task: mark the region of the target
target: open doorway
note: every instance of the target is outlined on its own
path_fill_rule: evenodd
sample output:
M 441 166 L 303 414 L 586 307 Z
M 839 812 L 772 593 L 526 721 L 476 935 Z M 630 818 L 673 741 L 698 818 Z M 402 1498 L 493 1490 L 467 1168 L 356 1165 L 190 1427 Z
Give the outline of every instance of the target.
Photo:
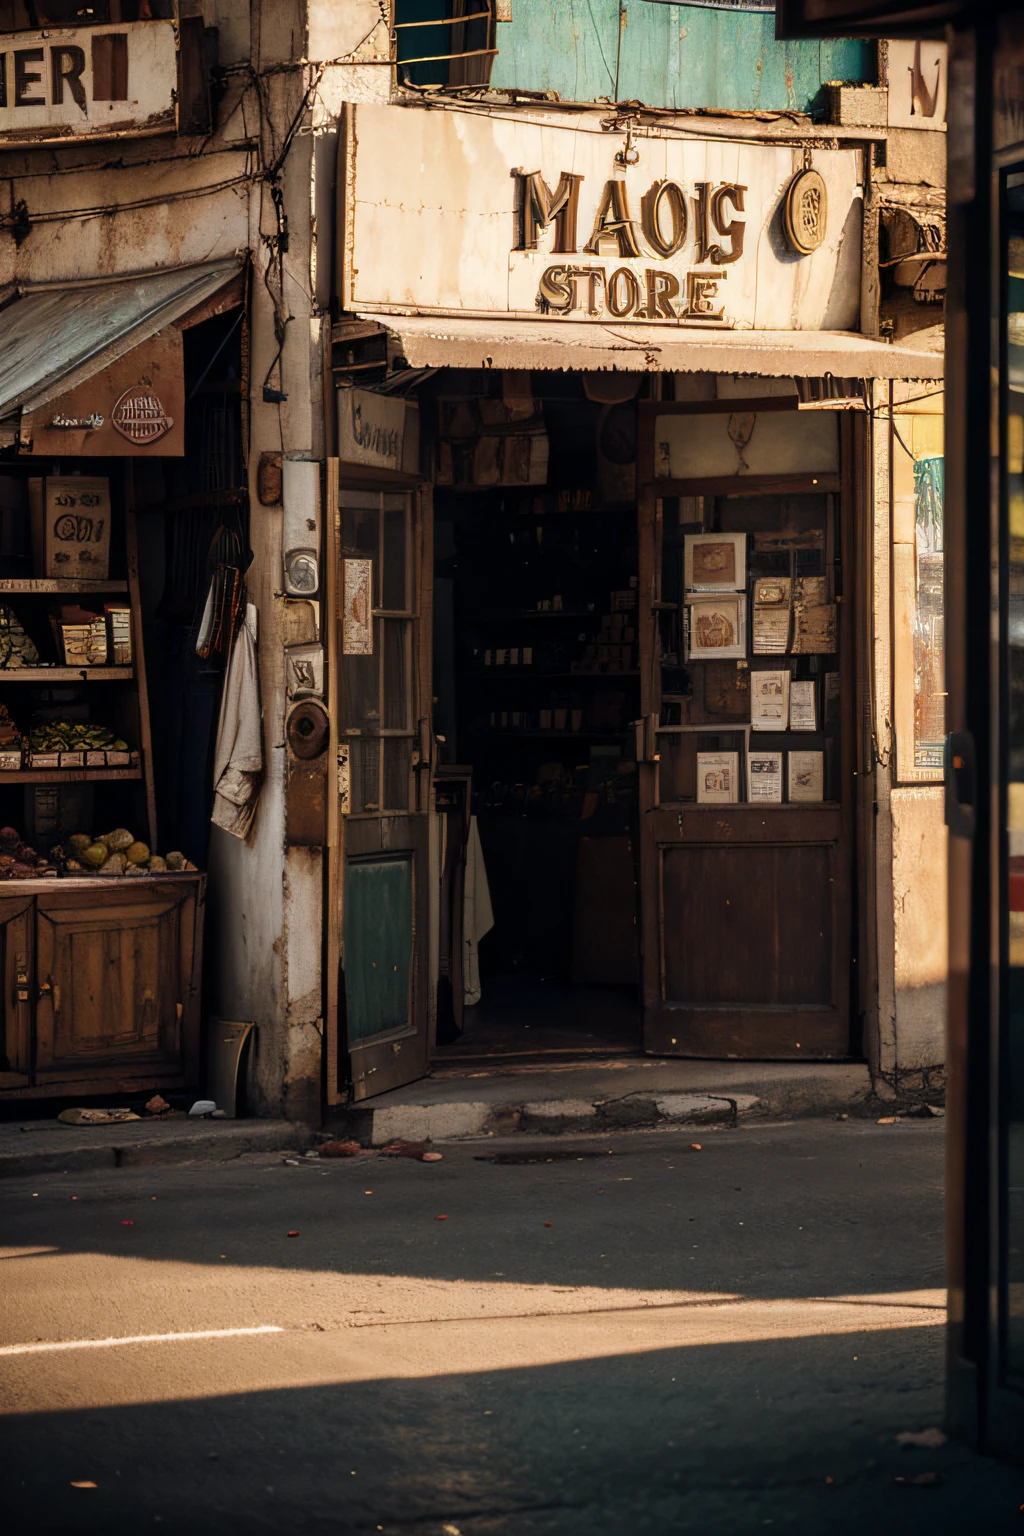
M 443 761 L 471 768 L 467 924 L 462 936 L 464 1009 L 438 1007 L 439 1058 L 627 1053 L 640 1050 L 637 867 L 637 783 L 634 723 L 640 712 L 637 612 L 636 404 L 641 378 L 610 380 L 618 398 L 594 399 L 593 379 L 571 374 L 441 374 L 436 377 L 439 474 L 434 494 L 436 727 Z

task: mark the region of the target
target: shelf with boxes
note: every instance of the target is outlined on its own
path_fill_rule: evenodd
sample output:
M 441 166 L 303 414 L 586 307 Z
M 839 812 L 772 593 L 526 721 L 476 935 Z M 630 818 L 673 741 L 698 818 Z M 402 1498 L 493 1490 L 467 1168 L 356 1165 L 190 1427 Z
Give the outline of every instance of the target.
M 134 517 L 105 476 L 91 474 L 26 475 L 0 472 L 0 792 L 0 820 L 21 825 L 45 849 L 48 841 L 93 819 L 105 822 L 128 819 L 154 835 L 154 797 L 148 753 L 149 725 L 141 642 Z

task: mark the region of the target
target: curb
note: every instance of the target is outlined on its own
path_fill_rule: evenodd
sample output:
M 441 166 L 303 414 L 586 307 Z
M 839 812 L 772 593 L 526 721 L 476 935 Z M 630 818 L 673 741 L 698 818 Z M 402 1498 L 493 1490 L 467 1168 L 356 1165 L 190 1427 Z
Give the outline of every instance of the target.
M 116 1127 L 117 1140 L 89 1141 L 73 1140 L 64 1127 L 47 1127 L 33 1138 L 47 1141 L 44 1147 L 27 1146 L 24 1150 L 0 1150 L 0 1179 L 47 1173 L 65 1173 L 197 1163 L 222 1163 L 232 1161 L 246 1153 L 304 1149 L 312 1144 L 313 1134 L 309 1127 L 299 1123 L 276 1121 L 233 1122 L 213 1129 L 195 1130 L 173 1136 L 153 1136 L 142 1126 L 138 1138 L 125 1134 L 136 1127 Z M 60 1137 L 69 1136 L 62 1147 Z
M 768 1106 L 755 1094 L 714 1095 L 640 1091 L 617 1098 L 592 1100 L 577 1098 L 515 1102 L 454 1102 L 426 1105 L 354 1106 L 332 1116 L 332 1136 L 350 1136 L 364 1146 L 381 1146 L 395 1139 L 449 1141 L 515 1133 L 568 1134 L 673 1126 L 681 1128 L 714 1125 L 734 1126 L 742 1119 L 765 1114 Z

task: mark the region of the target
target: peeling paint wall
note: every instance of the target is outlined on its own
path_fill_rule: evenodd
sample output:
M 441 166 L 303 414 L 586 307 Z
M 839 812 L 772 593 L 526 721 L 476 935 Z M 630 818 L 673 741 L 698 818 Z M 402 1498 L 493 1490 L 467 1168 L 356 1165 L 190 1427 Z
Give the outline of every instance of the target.
M 775 14 L 707 9 L 691 5 L 656 4 L 646 0 L 624 0 L 625 24 L 620 31 L 620 0 L 513 0 L 511 23 L 497 26 L 497 54 L 491 76 L 492 85 L 537 91 L 554 90 L 562 100 L 635 99 L 649 106 L 741 110 L 811 110 L 818 102 L 823 82 L 837 80 L 873 82 L 876 74 L 875 49 L 870 43 L 845 40 L 775 42 Z
M 279 278 L 276 259 L 266 266 L 279 227 L 269 189 L 255 189 L 250 200 L 247 241 L 256 264 L 252 291 L 251 376 L 250 515 L 254 560 L 246 579 L 260 615 L 259 651 L 266 775 L 254 831 L 247 845 L 220 833 L 211 852 L 210 900 L 216 905 L 218 999 L 224 1016 L 255 1019 L 259 1031 L 251 1066 L 251 1093 L 258 1110 L 315 1122 L 320 1112 L 321 1044 L 320 957 L 322 865 L 319 851 L 286 847 L 284 718 L 286 709 L 284 659 L 288 599 L 282 596 L 282 508 L 261 506 L 256 491 L 256 473 L 262 451 L 317 458 L 323 452 L 319 322 L 312 293 L 312 217 L 313 138 L 307 132 L 294 137 L 280 179 L 289 238 Z M 254 47 L 264 71 L 304 56 L 304 7 L 264 2 Z M 290 125 L 309 110 L 302 105 L 308 77 L 304 69 L 289 69 L 264 77 L 269 113 L 264 125 L 263 164 L 278 155 Z M 288 398 L 280 402 L 264 402 L 261 387 L 270 370 L 270 383 Z M 284 338 L 277 366 L 276 307 Z
M 892 835 L 892 879 L 894 926 L 895 1018 L 892 1058 L 881 1065 L 898 1075 L 895 1086 L 919 1087 L 921 1074 L 942 1065 L 945 1058 L 945 1023 L 948 961 L 947 932 L 947 834 L 943 819 L 943 789 L 939 786 L 894 788 L 891 793 Z
M 913 658 L 893 649 L 893 546 L 894 530 L 888 386 L 876 386 L 872 447 L 875 516 L 873 546 L 874 843 L 874 936 L 878 947 L 874 1016 L 868 1019 L 868 1056 L 880 1093 L 915 1093 L 941 1090 L 944 1080 L 947 973 L 947 835 L 944 823 L 944 792 L 941 783 L 901 784 L 896 780 L 900 745 L 906 762 L 913 762 L 913 739 L 899 740 L 901 721 L 893 715 L 899 688 L 910 685 L 911 715 L 902 721 L 902 737 L 913 738 Z M 921 396 L 920 384 L 897 383 L 895 397 Z M 901 433 L 908 434 L 908 417 L 897 417 Z
M 322 457 L 321 323 L 312 298 L 312 145 L 309 124 L 306 0 L 203 0 L 204 21 L 217 29 L 225 86 L 214 131 L 202 140 L 174 136 L 57 145 L 46 149 L 0 148 L 0 282 L 62 282 L 140 272 L 250 252 L 253 264 L 250 315 L 250 535 L 254 558 L 246 577 L 249 598 L 257 607 L 266 771 L 255 827 L 246 844 L 214 828 L 210 847 L 205 960 L 215 1011 L 223 1017 L 256 1022 L 257 1033 L 251 1060 L 250 1100 L 256 1111 L 316 1120 L 319 1114 L 321 1066 L 320 942 L 322 871 L 319 851 L 286 849 L 284 803 L 284 642 L 287 600 L 282 597 L 282 508 L 260 506 L 254 476 L 263 450 Z M 259 173 L 280 160 L 279 181 L 290 233 L 279 284 L 272 246 L 280 231 L 269 188 Z M 263 402 L 262 383 L 276 355 L 275 302 L 284 337 L 278 382 L 287 399 L 279 404 Z M 2 222 L 24 204 L 18 241 Z M 261 110 L 251 72 L 260 72 Z

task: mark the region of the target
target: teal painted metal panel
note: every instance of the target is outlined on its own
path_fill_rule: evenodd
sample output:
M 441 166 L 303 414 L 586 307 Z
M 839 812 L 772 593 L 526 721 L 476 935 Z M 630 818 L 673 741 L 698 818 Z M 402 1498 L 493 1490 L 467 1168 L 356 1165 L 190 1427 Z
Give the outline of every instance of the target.
M 412 923 L 412 859 L 405 858 L 350 863 L 345 870 L 343 919 L 344 975 L 347 1033 L 350 1045 L 389 1030 L 405 1027 L 410 1021 L 410 990 L 413 934 Z
M 678 4 L 653 4 L 643 0 L 626 0 L 626 24 L 622 32 L 617 100 L 637 100 L 654 107 L 811 111 L 818 105 L 822 84 L 834 80 L 875 82 L 875 45 L 865 41 L 839 40 L 776 42 L 774 13 L 730 12 Z M 615 96 L 616 53 L 619 29 L 619 0 L 513 0 L 513 22 L 497 26 L 498 57 L 494 61 L 491 84 L 528 90 L 555 90 L 563 100 L 584 101 Z

